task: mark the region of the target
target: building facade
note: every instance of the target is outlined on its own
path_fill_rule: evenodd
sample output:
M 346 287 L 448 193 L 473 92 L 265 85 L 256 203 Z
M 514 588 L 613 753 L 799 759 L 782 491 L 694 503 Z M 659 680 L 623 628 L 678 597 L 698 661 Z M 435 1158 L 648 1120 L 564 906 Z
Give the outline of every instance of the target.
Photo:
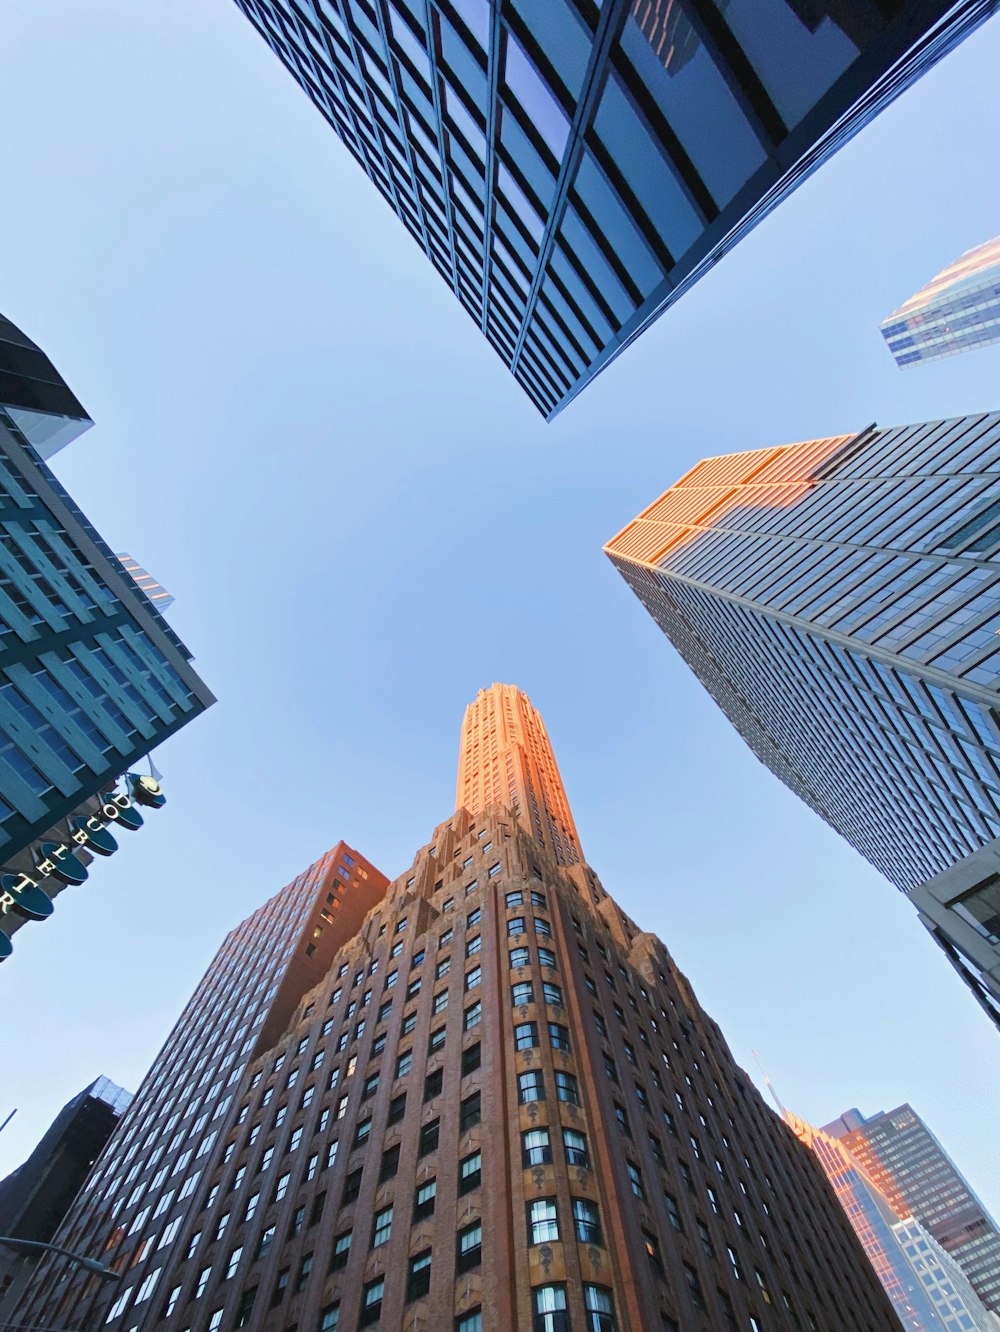
M 1000 552 L 1000 413 L 841 436 L 706 459 L 692 469 L 604 547 L 611 560 L 759 759 L 917 905 L 923 919 L 995 1022 L 1000 1020 L 1000 908 L 991 859 L 1000 860 L 1000 719 L 998 707 Z
M 106 1078 L 101 1076 L 65 1105 L 28 1159 L 0 1182 L 0 1236 L 49 1243 L 129 1103 L 132 1095 Z M 11 1246 L 0 1245 L 0 1326 L 4 1325 L 34 1270 L 36 1257 Z
M 996 1332 L 998 1325 L 957 1264 L 911 1214 L 897 1212 L 840 1140 L 787 1111 L 784 1116 L 798 1138 L 816 1154 L 904 1329 L 908 1332 Z
M 863 1168 L 901 1216 L 912 1215 L 961 1269 L 987 1308 L 1000 1316 L 1000 1229 L 928 1127 L 907 1103 L 891 1111 L 866 1118 L 853 1108 L 826 1128 Z M 917 1255 L 926 1257 L 926 1247 Z
M 315 868 L 232 934 L 149 1074 L 126 1121 L 95 1170 L 62 1235 L 77 1251 L 101 1255 L 124 1275 L 114 1292 L 50 1264 L 16 1314 L 23 1324 L 107 1326 L 111 1332 L 229 1332 L 230 1328 L 405 1332 L 716 1332 L 720 1329 L 891 1332 L 895 1317 L 815 1159 L 765 1106 L 660 941 L 642 931 L 609 897 L 583 858 L 569 864 L 550 833 L 568 826 L 559 814 L 540 838 L 523 778 L 498 803 L 476 762 L 501 773 L 531 735 L 553 809 L 559 773 L 535 709 L 508 687 L 496 686 L 467 713 L 459 770 L 480 795 L 439 826 L 405 873 L 389 884 L 356 853 L 338 911 L 325 894 L 344 863 L 343 843 L 318 877 Z
M 798 183 L 996 7 L 996 0 L 904 0 L 896 5 L 788 0 L 544 0 L 235 0 L 321 112 L 541 412 L 550 418 Z
M 968 251 L 941 272 L 881 324 L 881 331 L 900 368 L 924 361 L 939 359 L 1000 341 L 1000 241 L 998 237 Z
M 51 453 L 88 419 L 45 357 L 6 320 L 0 323 L 0 396 L 6 405 L 0 405 L 0 959 L 11 954 L 11 935 L 28 922 L 43 920 L 53 911 L 52 900 L 66 885 L 83 883 L 93 856 L 114 853 L 118 834 L 140 828 L 146 811 L 165 803 L 158 782 L 133 770 L 150 751 L 211 704 L 213 697 L 190 665 L 190 654 L 42 460 L 36 444 Z
M 175 602 L 175 598 L 144 568 L 129 553 L 120 552 L 115 555 L 122 566 L 154 606 L 162 612 Z

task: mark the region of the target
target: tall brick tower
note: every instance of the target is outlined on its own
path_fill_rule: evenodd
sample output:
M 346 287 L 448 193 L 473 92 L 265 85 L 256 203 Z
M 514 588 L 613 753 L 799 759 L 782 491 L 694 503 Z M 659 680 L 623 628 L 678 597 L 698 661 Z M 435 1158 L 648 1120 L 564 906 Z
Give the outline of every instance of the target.
M 348 885 L 329 931 L 321 918 L 327 881 L 287 889 L 233 935 L 221 989 L 206 981 L 146 1081 L 133 1111 L 97 1166 L 62 1236 L 63 1243 L 112 1263 L 124 1276 L 113 1290 L 47 1263 L 17 1321 L 50 1327 L 107 1326 L 111 1332 L 335 1332 L 678 1332 L 758 1331 L 893 1332 L 895 1317 L 816 1160 L 762 1101 L 660 941 L 641 931 L 605 892 L 585 862 L 542 720 L 521 692 L 499 684 L 477 696 L 463 726 L 458 808 L 385 892 L 376 870 Z M 291 976 L 322 927 L 315 971 Z M 254 960 L 269 937 L 268 966 Z

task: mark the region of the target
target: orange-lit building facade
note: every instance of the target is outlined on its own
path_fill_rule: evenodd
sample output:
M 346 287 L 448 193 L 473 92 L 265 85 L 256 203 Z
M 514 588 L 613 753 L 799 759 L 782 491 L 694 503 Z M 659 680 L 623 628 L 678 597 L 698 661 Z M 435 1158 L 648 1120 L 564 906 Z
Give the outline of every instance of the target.
M 578 841 L 542 721 L 521 692 L 498 685 L 479 694 L 462 727 L 460 805 L 392 884 L 343 844 L 233 932 L 156 1062 L 121 1130 L 97 1165 L 61 1237 L 79 1251 L 101 1254 L 124 1274 L 111 1291 L 56 1265 L 42 1267 L 17 1321 L 50 1327 L 101 1326 L 112 1332 L 359 1332 L 716 1332 L 727 1328 L 775 1332 L 892 1332 L 897 1323 L 815 1159 L 765 1106 L 665 948 L 617 906 L 579 855 Z M 547 817 L 538 832 L 530 794 Z M 513 755 L 514 787 L 507 785 L 507 757 Z
M 915 903 L 924 922 L 995 1023 L 1000 1023 L 1000 567 L 1000 412 L 845 435 L 703 459 L 609 542 L 605 552 L 759 759 Z

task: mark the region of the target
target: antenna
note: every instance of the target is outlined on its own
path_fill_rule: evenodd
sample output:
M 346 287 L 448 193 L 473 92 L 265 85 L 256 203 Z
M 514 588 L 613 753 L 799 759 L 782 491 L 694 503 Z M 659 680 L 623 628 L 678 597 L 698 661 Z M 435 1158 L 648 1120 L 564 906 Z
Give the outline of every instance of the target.
M 770 1079 L 766 1073 L 756 1050 L 751 1051 L 762 1076 L 765 1084 L 773 1099 L 783 1119 L 787 1119 L 787 1111 L 776 1091 Z
M 0 1125 L 0 1132 L 4 1129 L 17 1112 L 17 1108 L 15 1106 L 6 1117 Z

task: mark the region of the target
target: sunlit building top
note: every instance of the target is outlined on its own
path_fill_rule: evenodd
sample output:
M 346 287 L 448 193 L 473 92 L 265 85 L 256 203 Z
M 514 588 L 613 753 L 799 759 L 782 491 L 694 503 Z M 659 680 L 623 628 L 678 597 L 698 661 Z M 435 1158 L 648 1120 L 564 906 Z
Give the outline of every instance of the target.
M 900 367 L 950 356 L 1000 341 L 1000 241 L 998 237 L 966 252 L 908 300 L 881 325 L 882 334 Z
M 1000 413 L 846 435 L 704 459 L 620 532 L 605 548 L 613 562 L 760 760 L 916 903 L 924 920 L 995 1019 L 1000 1008 L 1000 738 L 997 713 L 1000 660 Z

